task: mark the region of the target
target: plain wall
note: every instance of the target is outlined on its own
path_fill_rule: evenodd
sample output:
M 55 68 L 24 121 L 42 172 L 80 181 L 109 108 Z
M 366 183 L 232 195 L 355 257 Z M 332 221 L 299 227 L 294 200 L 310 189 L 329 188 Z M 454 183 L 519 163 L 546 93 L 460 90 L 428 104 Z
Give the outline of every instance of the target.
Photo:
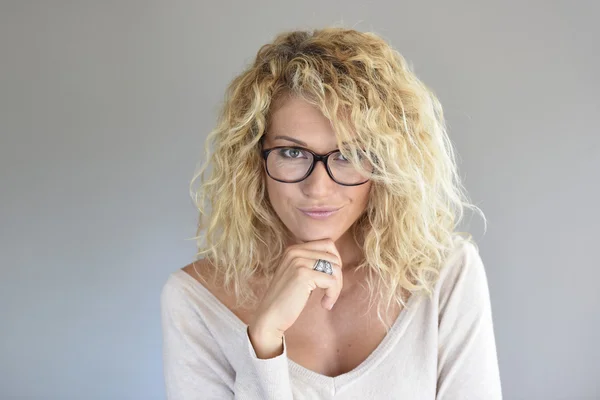
M 259 47 L 283 30 L 339 25 L 381 34 L 410 61 L 419 77 L 438 95 L 445 109 L 450 135 L 458 153 L 461 175 L 474 203 L 485 211 L 489 224 L 486 235 L 480 217 L 467 218 L 464 225 L 477 239 L 488 275 L 503 388 L 505 399 L 600 399 L 600 312 L 598 244 L 600 185 L 600 99 L 599 3 L 590 1 L 343 1 L 218 1 L 0 1 L 0 399 L 164 399 L 159 308 L 159 292 L 169 273 L 193 260 L 196 213 L 188 194 L 188 184 L 203 156 L 205 135 L 213 128 L 226 85 L 254 56 Z

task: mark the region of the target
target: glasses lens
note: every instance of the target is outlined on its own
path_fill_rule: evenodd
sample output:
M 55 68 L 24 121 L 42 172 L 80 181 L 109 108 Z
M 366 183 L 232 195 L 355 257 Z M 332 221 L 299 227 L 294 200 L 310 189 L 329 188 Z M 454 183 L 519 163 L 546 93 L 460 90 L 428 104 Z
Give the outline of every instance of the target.
M 267 158 L 267 168 L 270 175 L 277 180 L 293 182 L 299 180 L 307 173 L 311 166 L 314 158 L 310 152 L 295 148 L 279 148 L 271 151 Z
M 332 174 L 337 182 L 348 185 L 358 184 L 368 180 L 368 176 L 366 177 L 348 160 L 339 152 L 335 152 L 329 158 L 328 163 Z M 372 173 L 373 167 L 369 161 L 361 158 L 362 163 L 361 165 L 368 173 Z
M 313 162 L 313 157 L 310 152 L 296 148 L 279 148 L 271 151 L 267 158 L 267 168 L 270 175 L 275 179 L 286 182 L 296 182 L 305 177 Z M 343 185 L 353 185 L 362 183 L 368 180 L 368 176 L 366 177 L 357 169 L 338 151 L 331 154 L 328 160 L 329 168 L 336 182 Z M 371 173 L 373 168 L 369 161 L 365 160 L 362 164 L 366 171 Z

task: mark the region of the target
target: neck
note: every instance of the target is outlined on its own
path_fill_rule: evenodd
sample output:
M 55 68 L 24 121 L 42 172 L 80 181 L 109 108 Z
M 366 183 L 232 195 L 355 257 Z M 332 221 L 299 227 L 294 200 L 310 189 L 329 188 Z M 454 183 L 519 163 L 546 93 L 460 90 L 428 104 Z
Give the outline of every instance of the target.
M 364 257 L 363 251 L 354 240 L 352 236 L 352 232 L 348 230 L 337 240 L 335 241 L 335 245 L 338 250 L 342 259 L 342 267 L 343 271 L 351 270 L 355 268 L 359 264 L 360 264 Z

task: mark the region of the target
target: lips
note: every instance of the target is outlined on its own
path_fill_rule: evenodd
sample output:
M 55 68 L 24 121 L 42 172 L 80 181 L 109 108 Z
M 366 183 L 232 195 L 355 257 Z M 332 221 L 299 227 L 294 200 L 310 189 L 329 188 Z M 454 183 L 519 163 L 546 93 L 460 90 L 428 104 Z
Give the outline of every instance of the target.
M 328 207 L 324 206 L 322 207 L 321 207 L 300 208 L 301 211 L 308 213 L 324 213 L 329 212 L 336 211 L 342 207 Z
M 299 209 L 303 214 L 309 217 L 314 219 L 321 220 L 326 219 L 337 212 L 341 208 L 324 207 L 320 207 L 322 208 L 317 208 Z M 313 210 L 319 210 L 317 211 L 311 211 Z

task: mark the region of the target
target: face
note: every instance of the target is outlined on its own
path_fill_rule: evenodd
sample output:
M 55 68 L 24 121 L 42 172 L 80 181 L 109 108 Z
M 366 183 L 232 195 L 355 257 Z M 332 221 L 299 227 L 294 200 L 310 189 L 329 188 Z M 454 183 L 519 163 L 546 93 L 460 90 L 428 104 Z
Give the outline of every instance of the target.
M 330 178 L 323 162 L 317 162 L 312 172 L 305 180 L 294 183 L 285 183 L 274 180 L 263 170 L 269 199 L 276 213 L 293 236 L 295 243 L 318 240 L 328 238 L 334 241 L 350 241 L 348 230 L 363 212 L 367 205 L 372 181 L 356 186 L 344 186 L 337 183 Z M 311 150 L 318 154 L 325 154 L 338 148 L 335 133 L 329 121 L 318 109 L 301 99 L 289 97 L 284 99 L 272 115 L 269 128 L 262 148 L 267 149 L 277 146 L 300 146 Z M 315 218 L 307 215 L 300 210 L 314 207 L 330 207 L 340 209 L 324 219 Z

